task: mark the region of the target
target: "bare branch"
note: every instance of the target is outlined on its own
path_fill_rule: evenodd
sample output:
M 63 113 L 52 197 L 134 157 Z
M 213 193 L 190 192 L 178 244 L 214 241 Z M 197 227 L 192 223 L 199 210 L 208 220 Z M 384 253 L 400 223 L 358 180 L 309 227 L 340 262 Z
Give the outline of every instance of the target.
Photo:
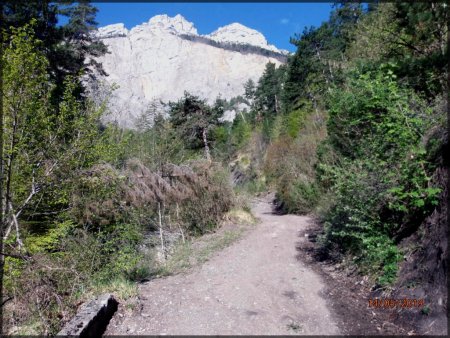
M 3 253 L 5 252 L 0 252 L 0 255 L 8 257 L 10 257 L 24 260 L 29 261 L 31 257 L 27 256 L 13 254 Z
M 13 211 L 12 214 L 12 222 L 14 223 L 16 231 L 16 241 L 18 244 L 20 249 L 21 248 L 23 247 L 23 243 L 20 238 L 19 225 L 17 220 L 16 213 L 15 215 Z M 10 210 L 14 210 L 13 209 L 11 202 L 9 202 L 9 203 Z

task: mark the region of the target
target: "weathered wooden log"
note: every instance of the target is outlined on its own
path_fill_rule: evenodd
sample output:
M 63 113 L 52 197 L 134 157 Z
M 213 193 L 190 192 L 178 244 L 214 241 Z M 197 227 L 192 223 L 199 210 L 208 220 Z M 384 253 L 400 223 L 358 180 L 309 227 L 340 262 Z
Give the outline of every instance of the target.
M 93 337 L 101 337 L 105 331 L 110 320 L 118 308 L 118 302 L 111 294 L 104 294 L 87 303 L 82 306 L 74 318 L 67 323 L 57 336 L 79 336 L 80 338 Z

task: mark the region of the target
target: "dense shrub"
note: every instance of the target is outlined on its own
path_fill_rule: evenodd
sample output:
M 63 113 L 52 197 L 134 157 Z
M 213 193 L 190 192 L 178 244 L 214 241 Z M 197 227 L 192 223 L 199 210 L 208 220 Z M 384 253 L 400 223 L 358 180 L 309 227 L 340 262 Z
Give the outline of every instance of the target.
M 315 166 L 317 162 L 317 145 L 325 136 L 325 127 L 323 115 L 310 112 L 295 111 L 288 115 L 288 119 L 285 127 L 284 136 L 280 137 L 268 147 L 265 163 L 265 171 L 269 182 L 275 186 L 276 190 L 276 197 L 279 210 L 283 212 L 296 213 L 304 214 L 312 211 L 316 205 L 320 197 L 320 189 L 316 182 L 315 171 Z
M 276 196 L 276 200 L 278 204 L 278 208 L 283 212 L 290 213 L 305 214 L 313 210 L 318 201 L 320 194 L 317 184 L 313 181 L 311 182 L 307 177 L 304 176 L 293 179 L 287 179 L 285 178 L 279 181 Z
M 333 205 L 325 214 L 325 243 L 330 246 L 333 242 L 345 253 L 356 255 L 362 267 L 379 276 L 379 283 L 391 283 L 396 277 L 398 254 L 395 244 L 405 233 L 405 229 L 417 226 L 436 204 L 440 189 L 429 184 L 432 165 L 426 159 L 426 151 L 422 142 L 422 132 L 430 127 L 430 111 L 419 98 L 410 91 L 399 87 L 392 72 L 388 69 L 377 73 L 367 73 L 351 78 L 346 89 L 335 91 L 330 97 L 329 103 L 330 119 L 328 125 L 329 137 L 320 150 L 321 162 L 316 168 L 320 182 L 333 193 Z M 334 161 L 336 153 L 339 157 L 339 161 Z M 331 160 L 328 164 L 324 159 Z
M 331 191 L 333 198 L 332 206 L 326 212 L 325 219 L 325 236 L 322 242 L 330 249 L 332 244 L 337 244 L 342 253 L 350 253 L 356 257 L 358 262 L 368 272 L 382 276 L 380 282 L 390 282 L 395 278 L 398 258 L 398 253 L 390 234 L 395 223 L 389 223 L 380 216 L 383 206 L 386 187 L 383 183 L 383 172 L 369 171 L 363 162 L 347 162 L 340 167 L 334 167 L 327 173 L 334 177 L 333 184 Z
M 205 163 L 198 163 L 194 166 L 194 170 L 199 177 L 199 181 L 193 193 L 182 205 L 181 217 L 186 226 L 189 231 L 195 234 L 202 234 L 213 230 L 220 222 L 224 213 L 230 210 L 234 203 L 234 193 L 231 185 L 229 172 L 218 165 L 213 164 L 210 168 L 208 163 L 205 168 Z

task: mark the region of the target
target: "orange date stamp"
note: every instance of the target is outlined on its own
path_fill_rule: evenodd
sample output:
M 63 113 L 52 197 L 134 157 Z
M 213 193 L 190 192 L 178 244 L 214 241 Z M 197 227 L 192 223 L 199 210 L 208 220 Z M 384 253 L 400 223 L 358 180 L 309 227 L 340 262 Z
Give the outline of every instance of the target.
M 425 303 L 424 299 L 406 299 L 408 298 L 400 299 L 393 299 L 385 298 L 387 299 L 377 298 L 373 298 L 375 299 L 370 299 L 368 300 L 368 304 L 369 308 L 381 308 L 385 309 L 390 308 L 418 308 L 422 307 L 426 304 Z

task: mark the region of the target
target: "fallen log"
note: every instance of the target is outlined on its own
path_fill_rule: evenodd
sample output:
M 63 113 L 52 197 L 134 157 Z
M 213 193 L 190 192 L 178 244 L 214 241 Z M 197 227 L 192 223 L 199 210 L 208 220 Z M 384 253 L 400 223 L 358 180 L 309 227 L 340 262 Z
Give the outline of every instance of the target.
M 110 320 L 118 308 L 118 302 L 111 294 L 104 294 L 83 305 L 75 316 L 64 327 L 56 336 L 79 336 L 80 338 L 95 337 L 101 337 L 105 331 Z

